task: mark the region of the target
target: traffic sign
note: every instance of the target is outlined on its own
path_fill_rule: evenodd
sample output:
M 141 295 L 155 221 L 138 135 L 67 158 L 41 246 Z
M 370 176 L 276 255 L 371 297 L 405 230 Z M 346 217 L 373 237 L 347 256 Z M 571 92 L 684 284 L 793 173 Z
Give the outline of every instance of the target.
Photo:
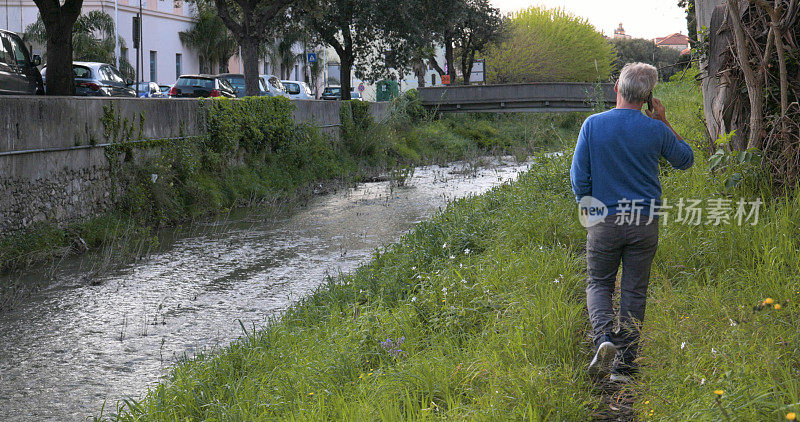
M 441 75 L 441 78 L 442 84 L 447 85 L 448 85 L 451 83 L 451 79 L 449 74 L 444 74 L 446 75 Z
M 307 54 L 307 60 L 309 63 L 313 63 L 317 62 L 317 54 L 312 52 Z
M 359 84 L 358 89 L 359 92 L 363 92 L 365 90 L 365 86 L 363 82 Z

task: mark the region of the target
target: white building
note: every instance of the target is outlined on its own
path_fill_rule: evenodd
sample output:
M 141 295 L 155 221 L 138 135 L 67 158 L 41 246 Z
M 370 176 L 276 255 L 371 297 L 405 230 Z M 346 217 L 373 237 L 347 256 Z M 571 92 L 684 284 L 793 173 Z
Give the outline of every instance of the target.
M 199 73 L 199 55 L 185 47 L 179 41 L 178 32 L 190 29 L 192 25 L 193 7 L 181 0 L 142 0 L 142 45 L 143 59 L 142 80 L 155 82 L 165 85 L 174 83 L 176 76 L 182 73 Z M 111 0 L 84 0 L 82 13 L 94 10 L 102 10 L 117 19 L 119 35 L 124 39 L 127 47 L 120 52 L 120 57 L 126 57 L 135 68 L 136 64 L 136 52 L 133 41 L 133 18 L 139 11 L 139 0 L 118 0 L 115 12 L 115 2 Z M 28 25 L 36 21 L 38 14 L 38 9 L 32 0 L 5 0 L 6 4 L 0 4 L 0 27 L 16 32 L 22 33 Z

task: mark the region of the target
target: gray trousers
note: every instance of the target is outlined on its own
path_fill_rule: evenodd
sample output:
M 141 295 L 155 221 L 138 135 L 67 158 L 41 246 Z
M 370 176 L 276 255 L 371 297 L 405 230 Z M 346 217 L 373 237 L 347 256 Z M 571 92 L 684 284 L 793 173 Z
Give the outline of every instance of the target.
M 658 244 L 658 223 L 655 219 L 650 225 L 646 224 L 648 218 L 644 215 L 640 224 L 615 224 L 616 216 L 610 215 L 602 222 L 587 229 L 587 261 L 588 283 L 586 289 L 588 312 L 593 331 L 593 338 L 596 348 L 604 340 L 609 339 L 617 346 L 618 352 L 614 370 L 621 373 L 636 371 L 634 361 L 638 352 L 641 324 L 644 318 L 651 266 Z M 616 277 L 621 262 L 622 272 L 620 287 L 619 328 L 615 332 L 614 327 L 615 314 L 612 303 L 612 296 L 615 289 Z

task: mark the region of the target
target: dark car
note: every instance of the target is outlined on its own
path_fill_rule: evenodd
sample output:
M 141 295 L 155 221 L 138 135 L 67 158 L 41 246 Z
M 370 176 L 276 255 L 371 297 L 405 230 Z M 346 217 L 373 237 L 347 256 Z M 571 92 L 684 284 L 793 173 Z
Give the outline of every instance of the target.
M 73 74 L 76 87 L 76 96 L 83 96 L 126 97 L 136 97 L 136 93 L 135 89 L 131 88 L 118 70 L 112 65 L 104 63 L 94 62 L 73 62 Z M 42 68 L 42 73 L 46 88 L 46 76 L 47 68 Z
M 341 88 L 337 86 L 329 86 L 325 87 L 321 95 L 321 99 L 326 100 L 337 100 L 341 99 Z
M 41 74 L 37 67 L 41 61 L 38 55 L 31 57 L 20 37 L 14 33 L 8 31 L 0 30 L 0 94 L 15 95 L 23 95 L 44 94 L 44 87 Z
M 236 92 L 232 85 L 225 79 L 221 77 L 212 75 L 181 75 L 178 79 L 169 92 L 169 96 L 175 98 L 221 97 L 236 98 Z
M 216 76 L 223 78 L 230 83 L 233 87 L 236 93 L 237 97 L 246 97 L 245 79 L 243 74 L 220 74 Z M 260 96 L 268 96 L 270 95 L 269 91 L 265 88 L 263 79 L 260 76 L 258 79 L 259 84 Z
M 329 86 L 325 87 L 321 95 L 321 99 L 326 100 L 341 100 L 341 87 L 337 86 Z M 351 90 L 351 99 L 354 100 L 363 101 L 363 99 L 359 93 L 355 90 Z

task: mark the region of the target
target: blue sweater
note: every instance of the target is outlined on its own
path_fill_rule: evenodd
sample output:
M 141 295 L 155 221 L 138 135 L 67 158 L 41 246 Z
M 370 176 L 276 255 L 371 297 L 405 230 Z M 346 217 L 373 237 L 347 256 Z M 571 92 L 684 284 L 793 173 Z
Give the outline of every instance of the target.
M 573 190 L 578 201 L 585 196 L 590 195 L 604 203 L 609 210 L 609 215 L 616 214 L 620 200 L 642 200 L 636 206 L 642 206 L 641 214 L 650 215 L 650 203 L 653 198 L 657 206 L 661 204 L 661 187 L 659 179 L 659 158 L 663 156 L 674 168 L 685 170 L 692 166 L 694 158 L 692 148 L 685 142 L 678 139 L 665 123 L 648 117 L 639 110 L 617 108 L 593 115 L 586 119 L 581 129 L 574 153 L 570 174 Z

